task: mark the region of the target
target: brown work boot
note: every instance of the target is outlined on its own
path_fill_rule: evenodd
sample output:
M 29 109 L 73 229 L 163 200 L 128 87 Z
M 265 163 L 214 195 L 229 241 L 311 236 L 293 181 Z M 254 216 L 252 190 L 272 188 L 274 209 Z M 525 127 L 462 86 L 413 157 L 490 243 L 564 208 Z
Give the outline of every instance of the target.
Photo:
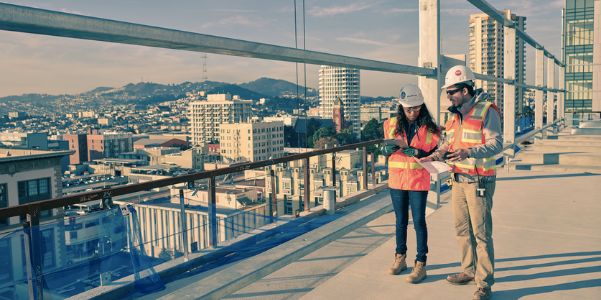
M 485 287 L 487 288 L 482 287 L 478 287 L 478 289 L 474 292 L 472 300 L 487 300 L 491 298 L 492 292 L 490 287 Z
M 404 279 L 409 283 L 415 284 L 420 282 L 426 278 L 427 277 L 425 265 L 425 262 L 416 261 L 413 269 L 411 274 Z
M 473 282 L 474 278 L 473 276 L 470 276 L 462 272 L 463 273 L 453 274 L 448 276 L 446 280 L 450 283 L 456 285 L 464 285 L 468 283 Z
M 393 265 L 390 267 L 389 274 L 393 275 L 397 275 L 401 273 L 403 271 L 407 269 L 406 259 L 406 255 L 399 254 L 395 254 L 395 259 Z

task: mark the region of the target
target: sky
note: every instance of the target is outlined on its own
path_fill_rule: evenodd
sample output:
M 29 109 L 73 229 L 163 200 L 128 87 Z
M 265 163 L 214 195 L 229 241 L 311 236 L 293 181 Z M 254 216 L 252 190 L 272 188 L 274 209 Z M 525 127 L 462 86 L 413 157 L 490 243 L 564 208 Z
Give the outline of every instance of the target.
M 217 1 L 195 0 L 162 1 L 146 0 L 80 0 L 2 1 L 7 3 L 181 30 L 291 47 L 297 46 L 312 50 L 417 66 L 418 50 L 418 1 L 378 0 L 344 0 L 329 1 L 305 0 L 305 36 L 303 40 L 302 0 L 297 0 L 297 23 L 298 37 L 295 43 L 294 0 L 225 0 Z M 179 83 L 186 81 L 201 81 L 206 74 L 209 80 L 236 83 L 250 82 L 263 76 L 297 82 L 294 63 L 219 55 L 208 53 L 206 61 L 207 73 L 203 74 L 203 53 L 55 37 L 5 31 L 0 31 L 0 97 L 28 93 L 64 94 L 79 93 L 101 86 L 117 87 L 136 82 Z M 557 56 L 561 55 L 561 10 L 564 5 L 564 0 L 489 0 L 496 9 L 510 9 L 527 18 L 526 32 Z M 480 12 L 468 2 L 460 0 L 441 0 L 441 51 L 446 54 L 467 53 L 467 26 L 469 15 Z M 401 84 L 417 82 L 416 76 L 370 71 L 361 71 L 361 94 L 369 96 L 396 96 Z M 534 48 L 527 46 L 527 82 L 533 82 Z M 317 88 L 317 66 L 306 65 L 307 86 Z M 303 67 L 299 64 L 298 83 L 304 85 Z

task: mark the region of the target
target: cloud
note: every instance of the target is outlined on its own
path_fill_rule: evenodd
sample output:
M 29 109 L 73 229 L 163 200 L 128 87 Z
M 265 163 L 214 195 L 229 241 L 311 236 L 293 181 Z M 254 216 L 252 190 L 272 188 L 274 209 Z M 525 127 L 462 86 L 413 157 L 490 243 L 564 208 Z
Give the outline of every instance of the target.
M 215 22 L 206 23 L 201 26 L 202 29 L 206 29 L 214 27 L 242 26 L 258 28 L 263 27 L 268 23 L 264 21 L 254 20 L 250 18 L 243 16 L 230 16 L 232 17 L 227 17 Z
M 470 14 L 477 13 L 480 11 L 474 8 L 441 8 L 441 14 L 444 14 L 454 16 L 469 16 Z
M 384 14 L 411 14 L 419 12 L 417 8 L 390 8 L 392 9 L 387 9 L 381 12 Z
M 323 17 L 332 16 L 357 12 L 365 10 L 375 5 L 375 3 L 352 3 L 344 6 L 320 7 L 316 6 L 310 9 L 309 13 L 313 16 L 318 17 Z
M 389 46 L 389 44 L 382 42 L 374 40 L 366 39 L 366 38 L 346 37 L 339 37 L 341 38 L 336 38 L 337 41 L 350 43 L 363 45 L 367 45 L 383 47 Z

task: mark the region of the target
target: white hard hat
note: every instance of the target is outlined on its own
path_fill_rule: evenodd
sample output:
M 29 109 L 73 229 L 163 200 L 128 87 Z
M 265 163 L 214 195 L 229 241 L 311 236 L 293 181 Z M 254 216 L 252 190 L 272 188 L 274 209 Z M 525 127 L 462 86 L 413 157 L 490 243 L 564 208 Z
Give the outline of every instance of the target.
M 403 107 L 413 107 L 418 106 L 424 103 L 424 99 L 421 91 L 417 85 L 411 84 L 407 84 L 402 87 L 400 91 L 399 102 Z
M 445 77 L 445 83 L 442 89 L 444 89 L 456 84 L 460 83 L 464 83 L 472 85 L 476 78 L 475 77 L 473 72 L 467 67 L 463 65 L 456 65 L 448 70 Z

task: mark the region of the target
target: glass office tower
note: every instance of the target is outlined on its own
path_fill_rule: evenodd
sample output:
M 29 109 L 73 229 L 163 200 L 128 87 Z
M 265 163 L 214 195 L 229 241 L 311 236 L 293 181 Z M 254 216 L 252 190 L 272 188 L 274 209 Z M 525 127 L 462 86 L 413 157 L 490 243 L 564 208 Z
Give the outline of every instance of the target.
M 574 119 L 574 123 L 578 123 L 579 120 L 588 120 L 593 114 L 593 77 L 594 19 L 595 19 L 594 0 L 566 0 L 565 11 L 563 17 L 563 49 L 564 61 L 566 65 L 565 74 L 565 85 L 566 89 L 565 106 L 566 115 L 572 115 Z

